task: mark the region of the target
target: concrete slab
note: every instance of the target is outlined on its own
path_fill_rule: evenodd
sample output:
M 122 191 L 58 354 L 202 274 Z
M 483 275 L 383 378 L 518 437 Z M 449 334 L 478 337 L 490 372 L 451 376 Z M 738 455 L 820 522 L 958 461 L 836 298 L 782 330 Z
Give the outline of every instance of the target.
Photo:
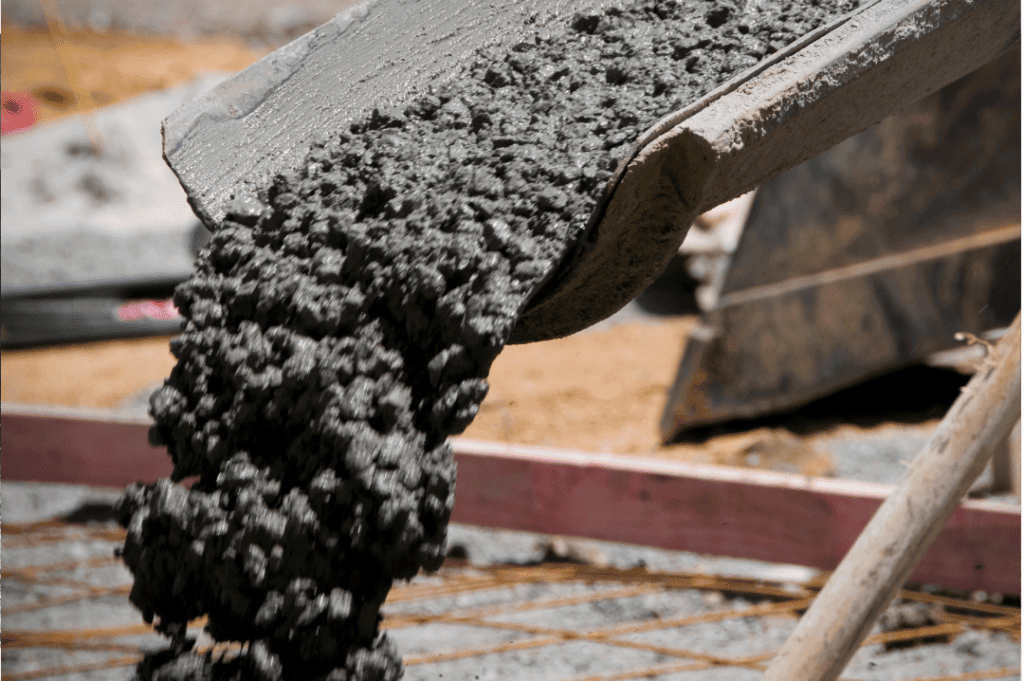
M 141 276 L 168 275 L 187 276 L 192 268 L 192 234 L 200 223 L 191 210 L 179 183 L 161 157 L 161 121 L 178 106 L 217 85 L 227 75 L 212 73 L 185 86 L 141 96 L 127 102 L 4 137 L 0 158 L 3 231 L 0 235 L 0 268 L 3 290 L 32 286 L 93 282 Z
M 423 575 L 395 587 L 384 610 L 386 628 L 404 654 L 407 680 L 452 679 L 616 678 L 619 673 L 646 678 L 706 681 L 759 677 L 758 667 L 776 650 L 795 625 L 794 608 L 806 607 L 804 584 L 817 574 L 803 568 L 648 549 L 607 542 L 580 541 L 529 533 L 488 530 L 453 524 L 449 543 L 464 560 L 451 563 L 437 575 Z M 131 575 L 112 555 L 121 531 L 98 512 L 117 493 L 110 489 L 3 482 L 4 537 L 4 678 L 115 680 L 130 678 L 140 651 L 160 647 L 161 638 L 149 632 L 126 597 Z M 901 626 L 895 611 L 851 663 L 847 678 L 887 681 L 950 678 L 1019 679 L 1020 647 L 1011 632 L 964 626 L 930 644 L 886 649 L 886 636 L 905 634 L 922 624 Z M 936 608 L 924 593 L 899 605 L 906 617 L 929 617 Z M 16 524 L 66 518 L 71 510 L 75 519 L 32 530 Z M 191 628 L 202 646 L 210 644 L 198 624 Z M 1018 613 L 1013 607 L 984 605 L 978 607 Z M 782 587 L 773 598 L 756 595 Z M 968 599 L 952 604 L 973 607 Z

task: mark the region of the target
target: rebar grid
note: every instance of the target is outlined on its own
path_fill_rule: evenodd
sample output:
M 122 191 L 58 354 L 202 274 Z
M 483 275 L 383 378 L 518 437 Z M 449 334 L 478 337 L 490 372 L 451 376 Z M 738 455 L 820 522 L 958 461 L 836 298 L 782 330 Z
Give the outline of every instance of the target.
M 529 651 L 580 642 L 649 652 L 675 660 L 601 675 L 572 676 L 563 681 L 614 681 L 723 668 L 763 670 L 776 651 L 744 656 L 721 655 L 635 640 L 628 636 L 742 618 L 796 617 L 808 607 L 824 580 L 820 577 L 800 585 L 693 573 L 666 573 L 567 563 L 548 563 L 531 566 L 472 566 L 451 559 L 438 573 L 392 589 L 385 607 L 383 629 L 393 630 L 437 624 L 465 626 L 521 636 L 516 640 L 485 646 L 456 646 L 428 653 L 405 655 L 407 668 L 436 666 L 441 673 L 446 662 Z M 1 570 L 4 585 L 21 584 L 31 599 L 1 608 L 0 615 L 23 614 L 96 599 L 126 600 L 131 584 L 103 585 L 89 579 L 91 571 L 120 564 L 112 548 L 123 541 L 124 530 L 108 526 L 71 525 L 58 520 L 27 524 L 4 524 L 2 546 L 11 565 L 11 548 L 28 550 L 76 542 L 107 542 L 111 555 L 19 565 L 16 551 L 14 565 Z M 139 622 L 114 626 L 40 630 L 5 629 L 2 634 L 4 658 L 13 650 L 38 649 L 111 654 L 104 660 L 16 670 L 2 674 L 5 681 L 62 677 L 135 665 L 143 654 L 138 644 L 118 639 L 153 634 L 152 626 Z M 726 593 L 759 602 L 744 608 L 726 607 L 696 614 L 687 614 L 587 628 L 554 627 L 508 620 L 510 616 L 685 590 Z M 1021 616 L 1019 608 L 906 590 L 899 597 L 931 605 L 932 624 L 877 634 L 868 638 L 863 645 L 949 639 L 969 629 L 1002 631 L 1020 640 Z M 508 597 L 508 590 L 533 584 L 590 585 L 591 591 L 566 596 L 527 598 L 512 593 L 512 600 L 471 608 L 444 603 L 475 592 L 488 592 L 498 598 Z M 904 681 L 964 681 L 1019 676 L 1020 669 L 998 668 L 952 676 L 908 678 Z M 197 647 L 230 656 L 240 648 L 236 643 Z M 190 623 L 191 630 L 203 627 L 203 618 Z M 67 589 L 70 593 L 46 594 L 53 589 Z

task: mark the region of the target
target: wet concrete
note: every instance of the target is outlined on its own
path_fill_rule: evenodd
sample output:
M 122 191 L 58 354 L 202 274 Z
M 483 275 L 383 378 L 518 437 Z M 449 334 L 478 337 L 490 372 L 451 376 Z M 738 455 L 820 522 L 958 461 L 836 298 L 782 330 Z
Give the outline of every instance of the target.
M 442 564 L 456 472 L 446 438 L 468 426 L 486 393 L 489 366 L 507 341 L 517 316 L 585 225 L 600 191 L 629 144 L 646 126 L 850 6 L 761 3 L 749 9 L 719 3 L 645 2 L 572 18 L 564 32 L 477 54 L 462 76 L 316 142 L 299 170 L 279 176 L 258 197 L 230 204 L 191 280 L 178 289 L 174 302 L 188 321 L 183 335 L 171 344 L 179 364 L 151 403 L 154 441 L 166 443 L 175 465 L 173 480 L 129 488 L 119 508 L 129 533 L 122 555 L 135 580 L 130 599 L 173 643 L 140 664 L 139 678 L 398 679 L 402 669 L 397 650 L 378 628 L 380 607 L 393 582 Z M 249 643 L 240 656 L 227 661 L 192 655 L 185 623 L 205 614 L 214 639 Z M 190 490 L 177 483 L 198 477 Z

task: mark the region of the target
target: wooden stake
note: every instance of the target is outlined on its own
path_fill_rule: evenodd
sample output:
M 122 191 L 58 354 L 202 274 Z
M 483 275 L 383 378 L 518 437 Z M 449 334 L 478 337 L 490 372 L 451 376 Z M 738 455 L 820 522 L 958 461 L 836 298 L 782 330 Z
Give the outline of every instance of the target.
M 992 493 L 1012 493 L 1019 497 L 1021 492 L 1020 483 L 1020 421 L 1018 421 L 1011 432 L 1010 437 L 999 446 L 993 454 L 992 467 Z
M 1021 323 L 1019 315 L 942 421 L 933 436 L 914 461 L 903 482 L 880 507 L 815 600 L 764 675 L 761 681 L 835 681 L 867 634 L 990 459 L 996 447 L 1005 442 L 1020 415 L 1021 367 Z
M 991 492 L 995 494 L 1013 492 L 1013 480 L 1010 441 L 1013 438 L 1008 438 L 995 448 L 992 458 L 992 475 Z
M 1011 491 L 1018 497 L 1021 497 L 1021 422 L 1019 418 L 1011 433 L 1008 444 L 1010 464 Z

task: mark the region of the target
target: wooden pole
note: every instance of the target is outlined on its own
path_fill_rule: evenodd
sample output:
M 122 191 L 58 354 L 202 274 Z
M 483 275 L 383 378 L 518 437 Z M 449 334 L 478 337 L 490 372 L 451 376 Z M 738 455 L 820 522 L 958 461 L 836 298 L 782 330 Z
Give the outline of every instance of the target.
M 835 681 L 874 624 L 990 459 L 995 448 L 1006 440 L 1020 416 L 1021 367 L 1021 324 L 1020 314 L 955 402 L 922 452 L 916 457 L 903 482 L 879 508 L 766 671 L 761 681 Z
M 1019 418 L 1011 433 L 1009 441 L 1011 490 L 1017 497 L 1021 497 L 1021 422 Z
M 1011 432 L 1010 436 L 995 452 L 993 456 L 992 491 L 996 493 L 1011 493 L 1021 497 L 1020 468 L 1020 421 L 1018 420 Z
M 992 475 L 991 492 L 995 494 L 1013 492 L 1012 452 L 1010 447 L 1012 436 L 1012 431 L 1011 436 L 997 446 L 992 457 Z

